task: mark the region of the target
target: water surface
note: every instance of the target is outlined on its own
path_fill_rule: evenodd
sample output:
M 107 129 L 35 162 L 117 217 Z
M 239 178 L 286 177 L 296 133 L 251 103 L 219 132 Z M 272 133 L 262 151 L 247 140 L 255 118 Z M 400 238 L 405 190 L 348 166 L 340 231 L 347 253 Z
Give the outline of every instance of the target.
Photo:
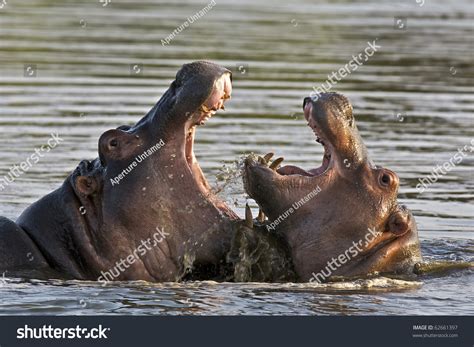
M 220 113 L 197 132 L 196 154 L 207 177 L 215 186 L 223 184 L 215 178 L 233 167 L 233 162 L 245 153 L 271 151 L 284 156 L 287 163 L 309 168 L 319 166 L 323 151 L 302 118 L 301 99 L 326 80 L 327 75 L 337 70 L 375 39 L 382 48 L 361 67 L 332 88 L 348 96 L 353 103 L 358 126 L 374 161 L 397 172 L 400 177 L 400 201 L 410 207 L 416 216 L 424 256 L 429 260 L 474 260 L 474 153 L 467 153 L 462 162 L 421 194 L 416 188 L 419 179 L 429 174 L 434 167 L 447 161 L 462 147 L 474 140 L 473 99 L 473 35 L 474 10 L 471 1 L 426 0 L 422 7 L 415 1 L 369 1 L 349 2 L 219 0 L 208 14 L 192 24 L 165 46 L 160 42 L 189 17 L 208 4 L 204 1 L 186 1 L 179 4 L 163 1 L 129 2 L 114 0 L 106 6 L 99 2 L 10 0 L 0 11 L 0 178 L 45 142 L 54 131 L 65 140 L 0 194 L 0 214 L 14 219 L 31 203 L 59 186 L 80 160 L 96 158 L 99 134 L 123 124 L 133 124 L 148 111 L 173 79 L 178 68 L 184 63 L 200 59 L 212 60 L 228 67 L 234 72 L 234 94 L 224 113 Z M 387 281 L 385 290 L 370 288 L 362 290 L 354 283 L 349 283 L 345 291 L 292 285 L 195 283 L 179 284 L 122 283 L 104 288 L 91 282 L 31 281 L 10 278 L 0 282 L 0 314 L 409 314 L 470 314 L 474 312 L 472 271 L 466 270 L 445 275 L 423 277 L 410 287 Z M 220 194 L 241 216 L 247 200 L 239 177 L 235 177 Z M 404 30 L 394 28 L 395 16 L 404 23 Z M 28 76 L 33 68 L 35 77 Z

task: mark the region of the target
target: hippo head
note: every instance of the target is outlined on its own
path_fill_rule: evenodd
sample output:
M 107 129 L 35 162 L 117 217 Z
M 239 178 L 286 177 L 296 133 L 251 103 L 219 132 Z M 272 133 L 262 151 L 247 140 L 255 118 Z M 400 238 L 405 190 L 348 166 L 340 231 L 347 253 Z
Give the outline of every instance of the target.
M 72 177 L 73 185 L 85 213 L 84 218 L 88 229 L 100 230 L 97 237 L 103 239 L 97 242 L 108 243 L 112 246 L 126 244 L 129 249 L 118 250 L 114 258 L 129 253 L 158 229 L 171 233 L 166 242 L 159 245 L 160 252 L 154 252 L 156 259 L 146 258 L 152 263 L 145 266 L 153 279 L 172 280 L 179 278 L 179 272 L 195 263 L 215 263 L 223 253 L 232 236 L 222 236 L 220 232 L 226 232 L 226 221 L 239 218 L 212 193 L 195 157 L 193 147 L 196 127 L 203 124 L 220 109 L 224 109 L 224 102 L 230 98 L 232 91 L 230 71 L 216 64 L 201 61 L 184 65 L 178 72 L 175 79 L 154 107 L 134 126 L 124 126 L 107 131 L 100 137 L 98 145 L 99 158 L 92 162 L 82 162 Z
M 305 98 L 303 107 L 306 120 L 316 136 L 316 141 L 324 146 L 324 154 L 321 167 L 307 170 L 294 166 L 285 166 L 277 169 L 277 165 L 266 166 L 268 157 L 257 160 L 251 156 L 245 161 L 244 180 L 246 191 L 258 204 L 268 218 L 267 229 L 280 233 L 284 236 L 290 248 L 294 266 L 300 281 L 322 281 L 332 276 L 358 276 L 375 272 L 388 273 L 409 271 L 420 258 L 420 252 L 416 224 L 411 212 L 397 202 L 399 179 L 393 171 L 372 164 L 368 157 L 366 148 L 356 127 L 351 105 L 345 96 L 335 93 L 325 93 L 316 98 Z
M 95 171 L 85 177 L 75 177 L 75 186 L 79 193 L 87 196 L 102 189 L 104 202 L 104 206 L 113 206 L 114 211 L 124 205 L 124 199 L 129 202 L 136 196 L 140 196 L 140 200 L 147 199 L 150 189 L 154 198 L 159 194 L 162 199 L 170 195 L 175 195 L 174 190 L 186 190 L 191 193 L 192 188 L 196 188 L 204 195 L 210 195 L 209 185 L 204 177 L 195 157 L 193 148 L 196 127 L 203 124 L 220 109 L 224 109 L 224 102 L 230 98 L 232 91 L 230 71 L 218 65 L 208 62 L 194 62 L 183 66 L 178 72 L 170 87 L 150 112 L 134 126 L 124 126 L 107 131 L 100 137 L 98 146 L 99 158 L 98 162 L 79 165 L 81 173 L 86 165 L 86 172 Z M 126 210 L 131 208 L 127 205 Z

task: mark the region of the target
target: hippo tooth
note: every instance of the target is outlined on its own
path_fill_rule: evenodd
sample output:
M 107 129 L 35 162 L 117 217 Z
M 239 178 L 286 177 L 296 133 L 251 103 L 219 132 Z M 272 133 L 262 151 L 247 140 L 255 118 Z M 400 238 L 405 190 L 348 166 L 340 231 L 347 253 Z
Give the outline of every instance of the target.
M 245 215 L 245 223 L 247 227 L 252 228 L 253 228 L 253 217 L 252 212 L 247 202 L 246 206 Z
M 268 163 L 270 159 L 274 156 L 274 153 L 270 152 L 271 153 L 267 153 L 263 158 Z
M 212 110 L 211 109 L 207 107 L 207 106 L 203 104 L 202 106 L 201 104 L 201 108 L 200 108 L 202 112 L 207 113 L 208 113 Z
M 263 223 L 265 220 L 265 215 L 261 209 L 259 209 L 259 213 L 257 217 L 257 220 L 261 223 Z
M 272 164 L 271 164 L 269 168 L 273 170 L 276 170 L 279 165 L 284 161 L 284 158 L 282 157 L 278 157 L 280 158 L 275 159 L 275 162 L 274 160 Z

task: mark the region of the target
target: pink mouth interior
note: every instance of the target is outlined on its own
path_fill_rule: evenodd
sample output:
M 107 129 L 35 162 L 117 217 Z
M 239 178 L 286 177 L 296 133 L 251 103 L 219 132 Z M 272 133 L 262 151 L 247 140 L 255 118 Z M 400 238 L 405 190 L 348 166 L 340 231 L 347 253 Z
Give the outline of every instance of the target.
M 198 125 L 204 125 L 206 121 L 214 115 L 217 111 L 221 109 L 225 109 L 224 106 L 225 101 L 231 97 L 232 89 L 232 84 L 230 75 L 226 73 L 217 80 L 215 84 L 213 92 L 200 108 L 198 118 L 195 124 Z
M 308 122 L 308 126 L 312 129 L 316 137 L 316 142 L 322 144 L 324 148 L 324 153 L 321 166 L 313 169 L 306 170 L 296 166 L 291 165 L 283 166 L 276 171 L 281 175 L 298 175 L 312 177 L 321 175 L 326 172 L 331 162 L 331 152 L 328 143 L 321 134 L 321 132 L 316 123 L 311 115 L 312 113 L 312 103 L 308 102 L 304 109 L 304 114 L 305 118 Z
M 232 89 L 230 74 L 225 74 L 217 81 L 212 93 L 199 109 L 199 110 L 192 115 L 192 122 L 189 128 L 186 129 L 186 137 L 184 149 L 185 151 L 184 155 L 189 166 L 192 172 L 196 171 L 199 173 L 197 179 L 204 182 L 205 180 L 194 153 L 194 143 L 196 132 L 196 127 L 202 125 L 221 109 L 225 110 L 224 103 L 231 97 Z M 203 185 L 207 185 L 206 181 Z

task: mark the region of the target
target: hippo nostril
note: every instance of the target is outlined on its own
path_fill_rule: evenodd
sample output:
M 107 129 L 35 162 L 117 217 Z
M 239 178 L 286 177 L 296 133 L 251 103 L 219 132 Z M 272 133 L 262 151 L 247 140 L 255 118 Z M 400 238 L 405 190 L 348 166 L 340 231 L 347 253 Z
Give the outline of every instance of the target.
M 409 214 L 404 210 L 400 209 L 391 215 L 388 221 L 388 231 L 397 236 L 402 236 L 411 230 L 411 218 Z
M 118 146 L 118 142 L 117 139 L 113 138 L 115 139 L 111 139 L 109 142 L 109 147 L 116 147 Z

